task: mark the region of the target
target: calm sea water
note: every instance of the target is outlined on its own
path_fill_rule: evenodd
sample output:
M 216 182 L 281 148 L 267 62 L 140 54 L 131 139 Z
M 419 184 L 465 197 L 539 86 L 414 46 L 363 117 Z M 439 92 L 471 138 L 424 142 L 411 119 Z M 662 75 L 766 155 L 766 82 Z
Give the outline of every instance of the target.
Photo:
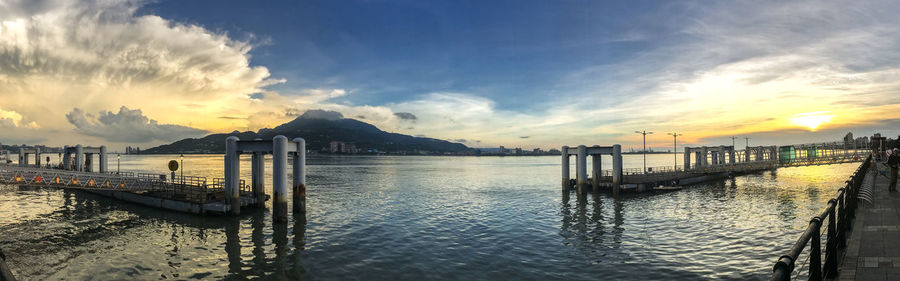
M 306 220 L 292 219 L 289 224 L 272 225 L 270 208 L 246 212 L 240 217 L 197 216 L 142 207 L 76 191 L 0 185 L 0 247 L 7 253 L 12 269 L 21 280 L 103 280 L 240 279 L 477 280 L 766 280 L 776 258 L 787 250 L 806 226 L 858 164 L 787 168 L 691 186 L 676 192 L 625 195 L 617 199 L 604 195 L 564 200 L 559 187 L 559 157 L 542 157 L 310 157 L 308 171 L 308 212 Z M 185 175 L 222 177 L 222 155 L 190 155 L 184 161 Z M 166 173 L 166 162 L 178 156 L 121 156 L 121 170 Z M 648 166 L 672 165 L 673 155 L 648 155 Z M 626 155 L 625 167 L 641 167 L 641 155 Z M 242 165 L 243 177 L 249 179 L 249 156 Z M 118 163 L 112 156 L 109 167 L 113 171 Z M 267 185 L 271 195 L 271 165 Z

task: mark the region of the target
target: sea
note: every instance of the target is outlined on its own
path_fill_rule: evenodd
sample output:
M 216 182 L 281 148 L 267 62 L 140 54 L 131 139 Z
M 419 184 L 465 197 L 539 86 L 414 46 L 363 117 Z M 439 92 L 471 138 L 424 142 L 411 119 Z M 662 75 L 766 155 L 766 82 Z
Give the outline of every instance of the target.
M 78 191 L 46 187 L 0 186 L 0 244 L 16 277 L 22 280 L 432 280 L 768 280 L 776 259 L 787 251 L 810 221 L 840 189 L 859 163 L 819 166 L 783 168 L 691 185 L 677 191 L 627 194 L 615 198 L 607 194 L 562 196 L 560 156 L 483 157 L 469 156 L 331 156 L 313 155 L 308 158 L 308 211 L 305 217 L 292 215 L 287 224 L 272 224 L 271 202 L 264 208 L 246 209 L 237 217 L 187 214 L 141 206 Z M 180 159 L 179 155 L 125 155 L 109 158 L 109 170 L 167 174 L 167 161 Z M 223 155 L 185 155 L 182 165 L 184 176 L 223 177 Z M 647 154 L 647 167 L 680 165 L 681 154 Z M 624 155 L 625 169 L 645 166 L 642 155 Z M 241 176 L 249 181 L 250 157 L 242 158 Z M 271 161 L 267 160 L 267 193 L 271 194 Z M 612 167 L 608 157 L 602 166 Z

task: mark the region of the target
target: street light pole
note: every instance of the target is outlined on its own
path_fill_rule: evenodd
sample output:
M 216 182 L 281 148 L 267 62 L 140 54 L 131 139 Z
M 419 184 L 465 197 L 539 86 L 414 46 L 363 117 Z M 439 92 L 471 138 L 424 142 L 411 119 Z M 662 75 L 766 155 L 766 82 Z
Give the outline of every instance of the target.
M 677 170 L 677 137 L 683 135 L 676 132 L 672 132 L 674 133 L 669 133 L 667 134 L 673 136 L 674 141 L 673 142 L 673 146 L 674 166 L 674 170 Z
M 653 134 L 653 132 L 641 131 L 635 131 L 635 133 L 642 134 L 643 136 L 643 152 L 642 150 L 643 158 L 643 172 L 645 173 L 647 172 L 646 165 L 646 135 L 649 134 Z
M 732 144 L 732 149 L 734 149 L 735 145 L 735 141 L 737 137 L 735 136 L 733 136 L 729 137 L 731 138 L 733 143 Z
M 184 156 L 182 153 L 180 156 L 180 169 L 181 183 L 183 186 L 184 182 L 183 173 L 184 169 L 183 162 Z
M 117 173 L 116 173 L 117 175 L 120 174 L 120 154 L 117 153 Z

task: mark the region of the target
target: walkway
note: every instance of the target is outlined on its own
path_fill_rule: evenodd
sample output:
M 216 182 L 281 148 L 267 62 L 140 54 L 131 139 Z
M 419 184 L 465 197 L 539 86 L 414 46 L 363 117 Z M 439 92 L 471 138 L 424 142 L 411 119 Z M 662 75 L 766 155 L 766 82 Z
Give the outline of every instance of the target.
M 839 280 L 856 280 L 860 281 L 879 280 L 900 280 L 900 192 L 888 192 L 889 179 L 884 165 L 878 164 L 878 170 L 882 172 L 877 175 L 870 173 L 864 186 L 874 179 L 874 185 L 870 185 L 872 190 L 872 203 L 861 200 L 850 238 L 847 245 L 847 251 L 839 270 Z

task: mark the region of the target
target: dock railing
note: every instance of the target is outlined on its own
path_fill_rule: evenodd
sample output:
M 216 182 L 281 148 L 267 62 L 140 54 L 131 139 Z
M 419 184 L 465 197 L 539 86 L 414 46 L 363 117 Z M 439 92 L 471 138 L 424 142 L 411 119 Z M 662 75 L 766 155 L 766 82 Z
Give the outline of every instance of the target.
M 797 241 L 791 248 L 789 252 L 778 259 L 774 266 L 772 275 L 770 280 L 775 281 L 790 280 L 802 252 L 809 244 L 809 253 L 808 264 L 802 263 L 800 268 L 808 268 L 809 280 L 822 280 L 836 276 L 838 267 L 838 250 L 846 247 L 847 232 L 852 228 L 851 220 L 855 215 L 857 200 L 860 188 L 872 162 L 873 157 L 869 156 L 850 177 L 843 188 L 839 188 L 837 197 L 829 200 L 826 207 L 819 215 L 812 218 L 808 226 Z M 826 225 L 826 243 L 823 263 L 822 242 L 822 225 Z

